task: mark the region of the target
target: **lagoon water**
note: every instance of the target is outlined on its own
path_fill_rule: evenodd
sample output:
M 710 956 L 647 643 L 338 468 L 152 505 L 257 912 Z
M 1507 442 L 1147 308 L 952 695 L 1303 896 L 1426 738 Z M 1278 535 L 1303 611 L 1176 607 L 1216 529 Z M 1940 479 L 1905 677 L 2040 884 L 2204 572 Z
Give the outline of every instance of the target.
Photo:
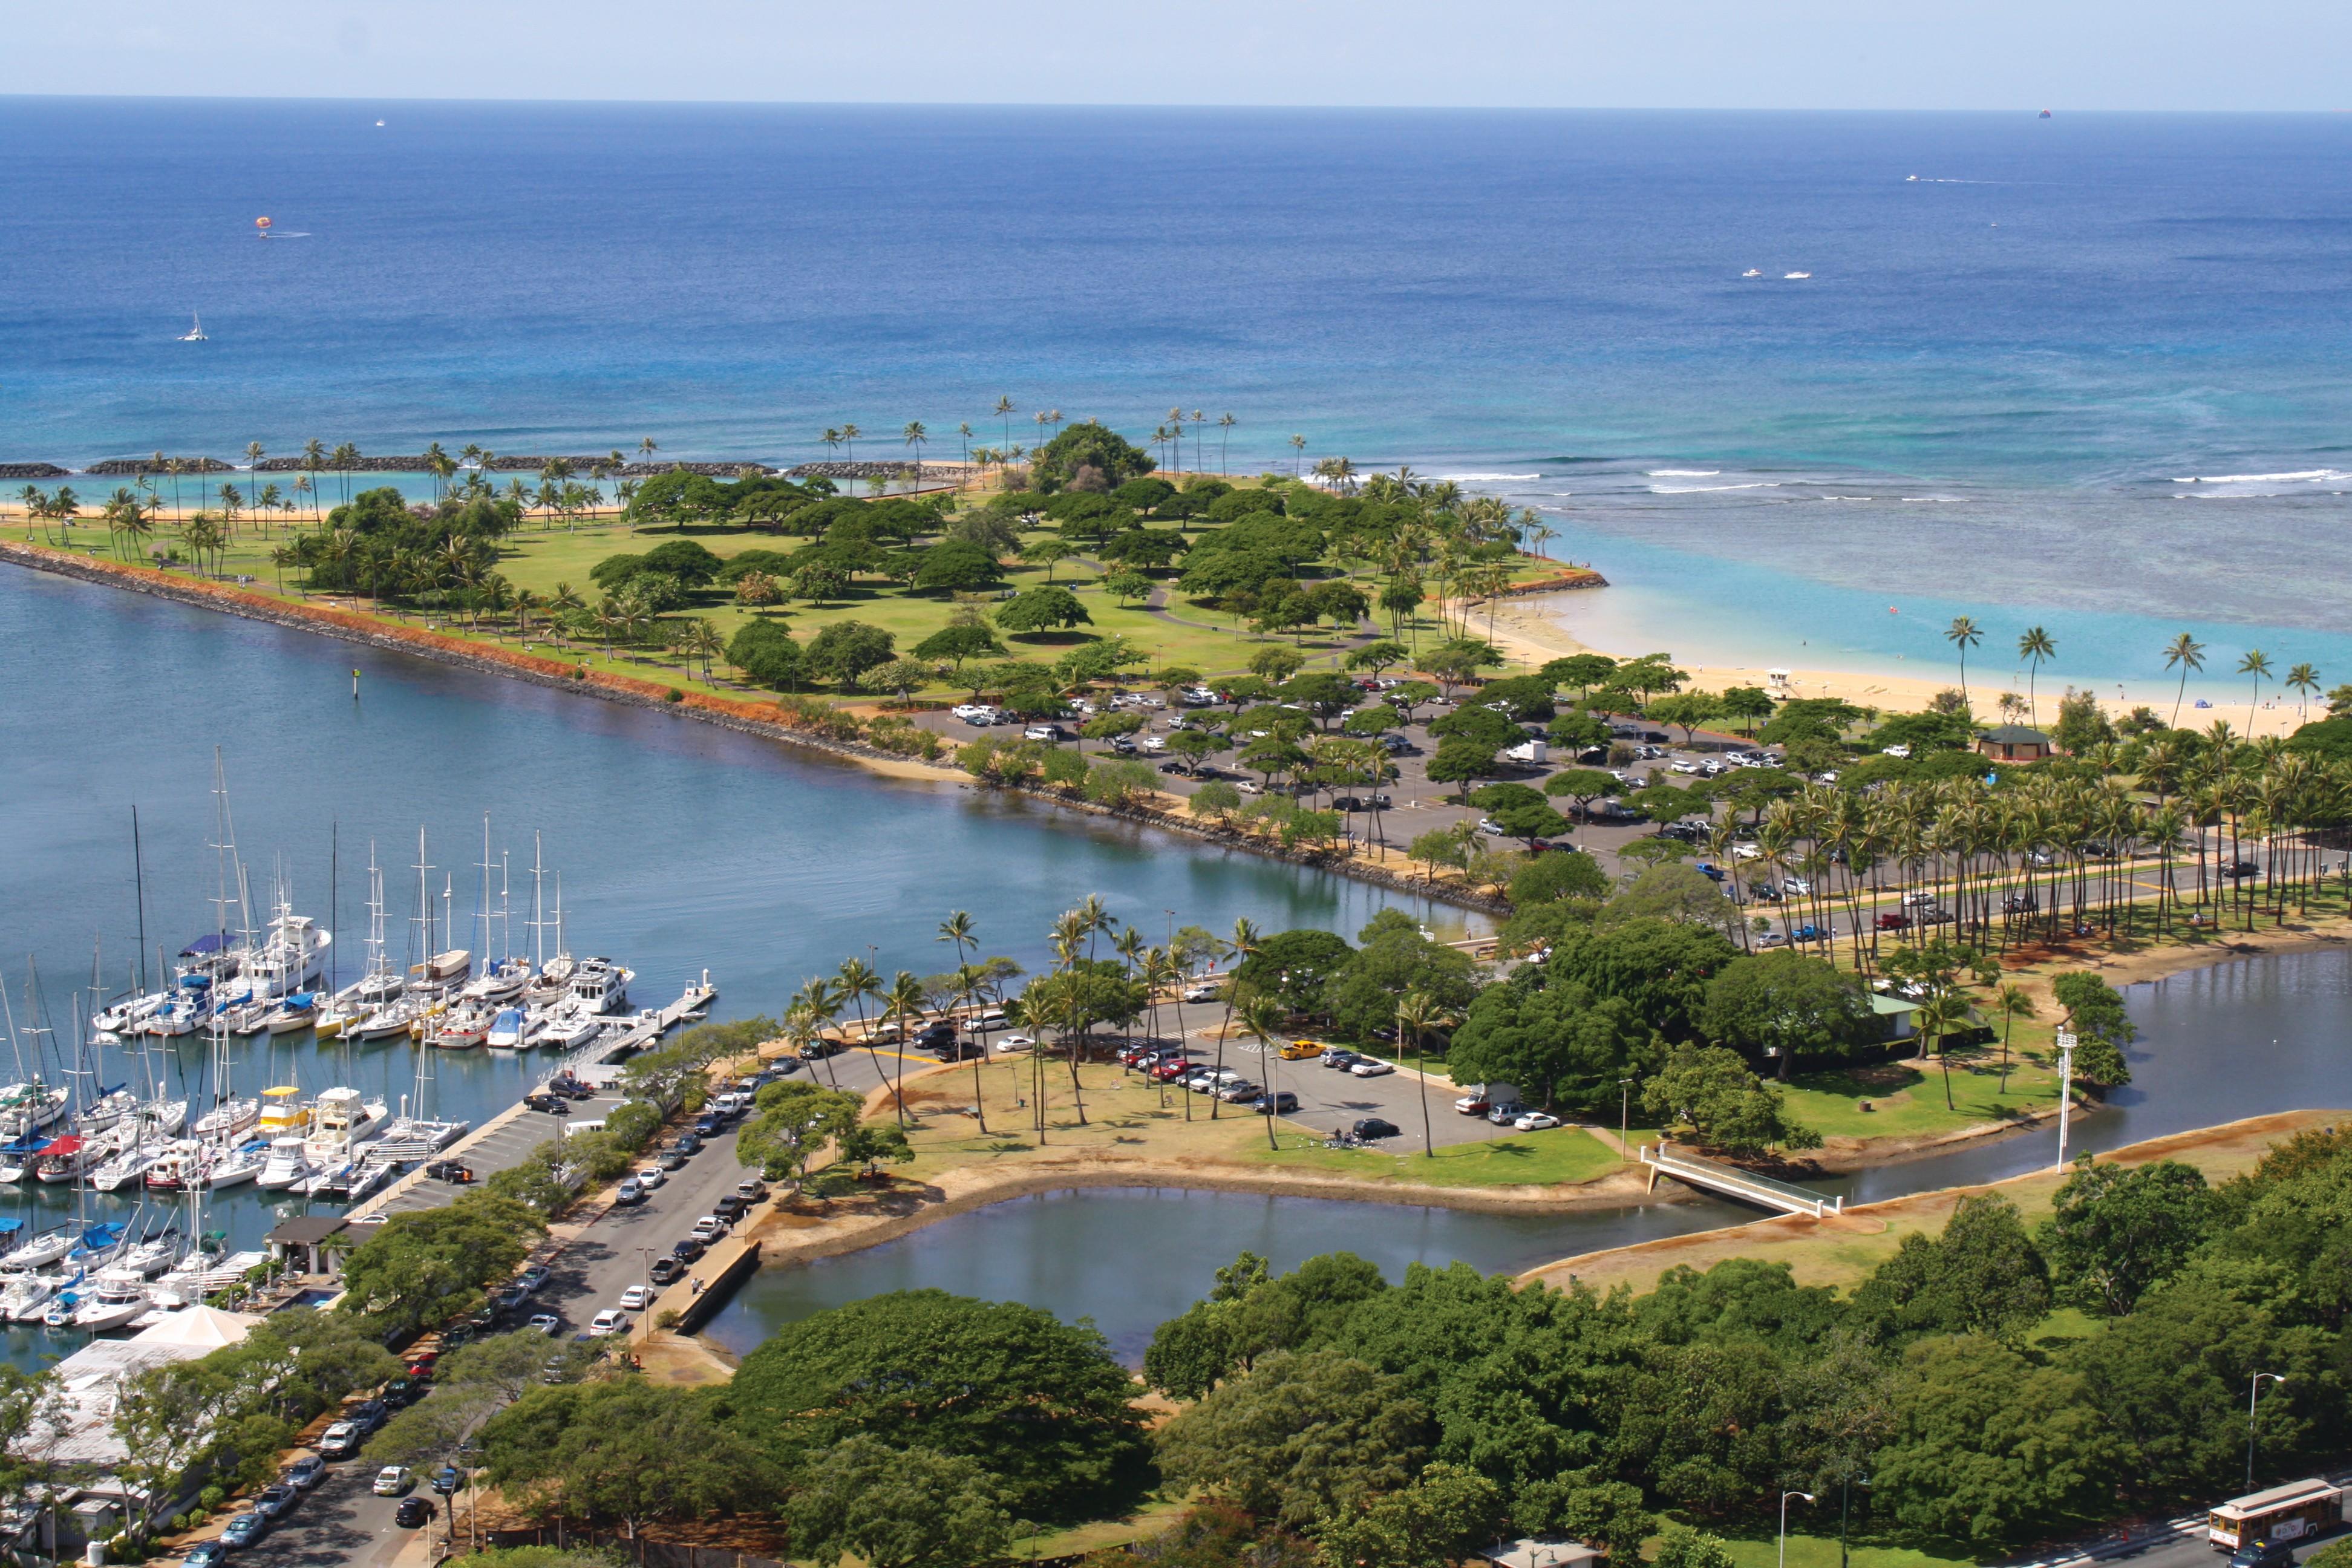
M 139 806 L 149 944 L 173 951 L 215 926 L 211 776 L 217 746 L 257 900 L 282 871 L 299 910 L 328 919 L 331 844 L 340 837 L 335 952 L 345 981 L 363 967 L 368 840 L 383 866 L 392 959 L 408 962 L 417 826 L 428 828 L 435 901 L 449 887 L 459 943 L 471 946 L 484 812 L 514 898 L 513 942 L 526 950 L 533 830 L 562 879 L 563 911 L 572 951 L 610 954 L 635 967 L 637 1001 L 666 1003 L 706 966 L 721 990 L 717 1017 L 780 1012 L 791 989 L 853 955 L 925 975 L 953 966 L 935 927 L 953 909 L 974 914 L 982 952 L 1040 965 L 1052 918 L 1092 891 L 1159 942 L 1170 919 L 1225 930 L 1244 915 L 1273 930 L 1305 923 L 1354 931 L 1385 901 L 1364 884 L 948 785 L 887 781 L 757 737 L 12 568 L 0 573 L 0 646 L 10 649 L 10 679 L 0 686 L 0 753 L 10 758 L 0 828 L 0 976 L 23 1026 L 28 958 L 37 958 L 48 1020 L 69 1052 L 76 987 L 88 984 L 94 942 L 114 989 L 139 958 L 131 807 Z M 238 1088 L 349 1081 L 394 1101 L 413 1091 L 416 1053 L 405 1043 L 320 1050 L 305 1035 L 234 1043 Z M 511 1104 L 541 1066 L 531 1053 L 431 1052 L 436 1112 L 478 1122 Z M 222 1196 L 213 1219 L 249 1245 L 275 1209 L 247 1187 Z M 207 1049 L 194 1037 L 157 1048 L 157 1072 L 175 1083 L 200 1082 Z M 67 1188 L 0 1193 L 0 1211 L 70 1207 Z M 1459 928 L 1458 913 L 1402 901 L 1441 927 Z M 136 1078 L 137 1067 L 109 1052 L 108 1082 Z M 129 1205 L 95 1197 L 109 1215 Z
M 633 450 L 648 435 L 671 457 L 823 458 L 822 426 L 861 423 L 860 456 L 898 456 L 906 420 L 927 422 L 934 458 L 960 452 L 959 422 L 987 441 L 1034 439 L 1034 410 L 1104 417 L 1140 438 L 1178 405 L 1212 421 L 1182 463 L 1255 471 L 1332 454 L 1446 476 L 1546 509 L 1558 553 L 1593 562 L 1629 590 L 1600 630 L 1628 650 L 1657 645 L 1631 616 L 1675 613 L 1685 658 L 1843 665 L 1942 655 L 1934 627 L 1967 608 L 2006 647 L 2030 620 L 2049 625 L 2062 651 L 2041 682 L 2164 684 L 2157 649 L 2188 626 L 2230 662 L 2248 645 L 2342 679 L 2352 656 L 2339 622 L 2352 566 L 2335 548 L 2352 486 L 2352 386 L 2338 374 L 2352 331 L 2352 124 L 2341 117 L 1280 111 L 110 100 L 105 106 L 24 99 L 0 103 L 1 458 L 297 449 L 309 437 L 387 453 L 478 441 L 502 452 Z M 199 310 L 211 341 L 173 342 Z

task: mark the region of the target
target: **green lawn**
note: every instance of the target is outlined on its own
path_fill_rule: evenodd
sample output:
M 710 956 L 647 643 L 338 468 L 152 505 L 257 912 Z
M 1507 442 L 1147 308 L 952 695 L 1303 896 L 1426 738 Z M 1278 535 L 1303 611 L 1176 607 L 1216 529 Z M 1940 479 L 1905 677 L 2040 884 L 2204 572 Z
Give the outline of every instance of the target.
M 1786 1540 L 1786 1568 L 1841 1568 L 1840 1542 L 1835 1531 L 1838 1500 L 1833 1493 L 1824 1494 L 1821 1504 L 1809 1505 L 1790 1498 L 1791 1529 Z M 1874 1536 L 1849 1540 L 1847 1560 L 1853 1568 L 1957 1568 L 1981 1561 L 1957 1543 L 1937 1542 L 1925 1546 L 1890 1544 Z M 1725 1536 L 1726 1542 L 1737 1568 L 1778 1568 L 1780 1562 L 1779 1536 L 1769 1529 L 1759 1533 Z M 1794 1526 L 1801 1512 L 1826 1520 L 1832 1528 L 1827 1534 L 1800 1534 Z
M 2002 1093 L 1998 1045 L 1990 1048 L 1955 1049 L 1949 1069 L 1952 1108 L 1946 1108 L 1944 1073 L 1936 1060 L 1919 1064 L 1906 1058 L 1870 1067 L 1797 1074 L 1785 1089 L 1790 1114 L 1802 1124 L 1831 1137 L 1877 1138 L 1932 1136 L 1990 1121 L 2003 1121 L 2046 1110 L 2056 1103 L 2058 1086 L 2054 1069 L 2013 1046 L 2006 1093 Z
M 1437 1146 L 1432 1157 L 1422 1152 L 1419 1128 L 1408 1126 L 1395 1144 L 1397 1152 L 1365 1150 L 1334 1150 L 1315 1146 L 1252 1151 L 1254 1161 L 1310 1173 L 1327 1173 L 1368 1181 L 1461 1187 L 1577 1184 L 1592 1181 L 1623 1166 L 1616 1152 L 1574 1125 L 1532 1133 L 1517 1133 L 1473 1143 Z

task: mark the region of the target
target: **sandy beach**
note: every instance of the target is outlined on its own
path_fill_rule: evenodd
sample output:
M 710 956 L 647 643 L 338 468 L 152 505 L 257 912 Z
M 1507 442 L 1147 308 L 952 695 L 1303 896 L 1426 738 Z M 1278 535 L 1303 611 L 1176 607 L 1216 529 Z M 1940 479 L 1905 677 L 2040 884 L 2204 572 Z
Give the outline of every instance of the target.
M 1734 686 L 1754 686 L 1802 698 L 1835 698 L 1885 712 L 1926 710 L 1937 693 L 1958 686 L 1957 666 L 1924 674 L 1925 665 L 1908 668 L 1893 662 L 1870 671 L 1785 666 L 1786 685 L 1775 685 L 1764 666 L 1682 663 L 1698 689 L 1717 692 Z M 1534 666 L 1568 655 L 1592 652 L 1621 658 L 1677 647 L 1679 627 L 1672 624 L 1643 626 L 1643 647 L 1595 646 L 1584 643 L 1570 628 L 1577 602 L 1614 591 L 1605 587 L 1562 593 L 1525 595 L 1503 600 L 1492 611 L 1493 641 L 1509 657 Z M 1981 719 L 1998 722 L 1995 702 L 2000 691 L 2011 689 L 2008 673 L 1995 660 L 1986 659 L 1982 672 L 1972 664 L 1969 691 Z M 2254 714 L 2253 735 L 2290 735 L 2305 719 L 2293 700 L 2267 700 Z M 2182 726 L 2204 730 L 2217 718 L 2225 719 L 2241 736 L 2249 732 L 2246 703 L 2222 701 L 2209 709 L 2181 708 Z M 2103 710 L 2115 719 L 2143 704 L 2169 718 L 2172 706 L 2157 693 L 2100 699 Z M 2044 679 L 2038 695 L 2039 720 L 2045 728 L 2053 721 L 2063 682 Z M 1485 630 L 1488 613 L 1483 604 L 1472 613 L 1475 628 Z

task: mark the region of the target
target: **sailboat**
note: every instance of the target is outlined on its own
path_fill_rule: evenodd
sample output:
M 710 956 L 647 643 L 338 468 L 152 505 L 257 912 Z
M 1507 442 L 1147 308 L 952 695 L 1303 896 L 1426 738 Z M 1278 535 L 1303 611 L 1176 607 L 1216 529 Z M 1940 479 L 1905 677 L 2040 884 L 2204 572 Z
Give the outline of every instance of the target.
M 375 845 L 370 840 L 367 955 L 366 972 L 352 985 L 341 990 L 321 1009 L 313 1026 L 320 1039 L 334 1038 L 352 1026 L 397 1003 L 405 988 L 405 980 L 389 963 L 384 940 L 382 871 L 376 862 Z
M 200 315 L 192 312 L 192 327 L 188 332 L 180 336 L 177 341 L 187 342 L 205 342 L 209 340 L 201 326 Z

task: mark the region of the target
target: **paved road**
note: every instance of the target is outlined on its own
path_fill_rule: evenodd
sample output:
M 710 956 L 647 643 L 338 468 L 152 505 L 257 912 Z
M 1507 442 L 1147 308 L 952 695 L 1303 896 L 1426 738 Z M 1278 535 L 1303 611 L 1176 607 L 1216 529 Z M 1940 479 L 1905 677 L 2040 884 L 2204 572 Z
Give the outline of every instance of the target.
M 592 1225 L 553 1262 L 551 1278 L 527 1307 L 524 1315 L 543 1312 L 558 1316 L 564 1338 L 583 1331 L 597 1311 L 616 1305 L 625 1287 L 645 1280 L 651 1259 L 645 1249 L 665 1252 L 749 1173 L 736 1163 L 732 1131 L 713 1139 L 638 1207 L 612 1210 Z M 263 1540 L 235 1556 L 239 1568 L 322 1568 L 326 1563 L 383 1568 L 420 1532 L 393 1524 L 397 1500 L 373 1497 L 368 1486 L 380 1463 L 363 1454 L 331 1465 L 330 1477 Z M 553 1118 L 528 1112 L 516 1125 L 528 1128 L 530 1143 L 551 1136 Z M 433 1529 L 448 1528 L 444 1500 L 433 1499 L 441 1511 Z M 465 1522 L 461 1493 L 457 1523 L 462 1533 Z M 584 1101 L 575 1119 L 592 1115 Z M 434 1498 L 420 1480 L 418 1495 Z

